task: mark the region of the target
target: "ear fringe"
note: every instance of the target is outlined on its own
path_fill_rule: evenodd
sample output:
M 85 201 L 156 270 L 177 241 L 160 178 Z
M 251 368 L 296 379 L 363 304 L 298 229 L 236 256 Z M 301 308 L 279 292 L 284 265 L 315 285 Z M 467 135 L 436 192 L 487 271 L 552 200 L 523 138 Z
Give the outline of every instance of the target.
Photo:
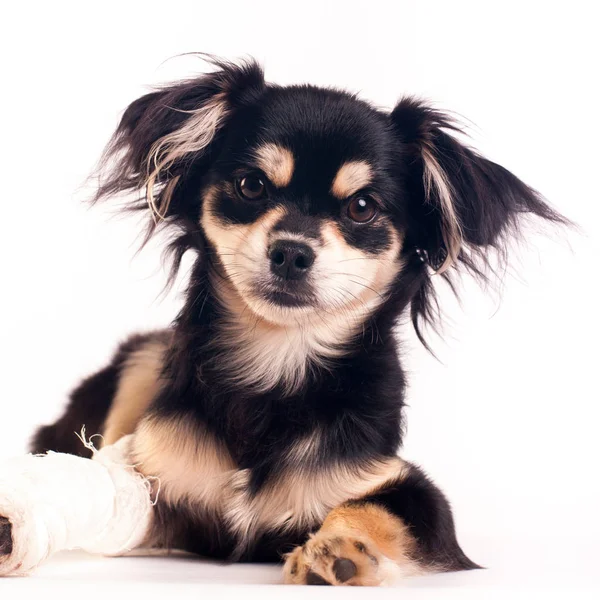
M 409 178 L 416 198 L 434 207 L 434 211 L 423 210 L 420 204 L 415 205 L 415 218 L 425 228 L 415 243 L 415 250 L 427 253 L 431 266 L 451 288 L 455 297 L 459 298 L 455 283 L 460 273 L 465 271 L 483 286 L 499 287 L 508 266 L 508 256 L 512 243 L 523 238 L 523 223 L 528 215 L 555 226 L 574 227 L 573 223 L 549 206 L 541 195 L 504 168 L 486 159 L 457 139 L 456 135 L 464 134 L 463 129 L 455 119 L 414 97 L 401 98 L 391 115 L 393 125 L 399 137 L 415 160 Z M 443 318 L 431 273 L 424 273 L 421 283 L 411 302 L 411 319 L 419 339 L 431 353 L 431 349 L 425 338 L 421 325 L 429 325 L 437 332 Z
M 154 220 L 164 220 L 183 171 L 207 149 L 235 106 L 251 101 L 261 93 L 265 86 L 262 68 L 253 60 L 232 62 L 202 53 L 192 53 L 215 67 L 215 71 L 203 74 L 198 77 L 165 85 L 133 102 L 125 111 L 92 176 L 99 182 L 92 203 L 114 196 L 139 192 L 139 196 L 129 206 L 129 210 L 150 209 Z
M 441 281 L 448 285 L 453 295 L 460 304 L 461 297 L 458 284 L 462 275 L 468 275 L 484 290 L 490 291 L 500 297 L 506 275 L 510 267 L 509 256 L 526 240 L 524 226 L 525 222 L 534 231 L 541 231 L 533 219 L 527 219 L 525 211 L 511 217 L 509 221 L 493 242 L 483 247 L 463 244 L 457 257 L 448 268 L 444 268 L 444 264 L 436 270 L 430 269 L 429 273 L 424 274 L 421 286 L 410 302 L 411 321 L 419 340 L 431 355 L 437 357 L 426 337 L 427 329 L 440 336 L 445 320 L 432 274 L 441 276 Z M 567 227 L 577 230 L 577 225 L 548 206 L 544 205 L 548 212 L 543 215 L 532 213 L 554 227 Z M 547 236 L 551 232 L 544 227 L 541 232 Z
M 418 156 L 423 166 L 422 180 L 426 202 L 434 206 L 433 198 L 437 198 L 439 205 L 435 208 L 441 211 L 441 231 L 445 249 L 445 253 L 442 264 L 434 268 L 439 275 L 458 263 L 463 243 L 463 227 L 456 209 L 456 192 L 448 175 L 440 163 L 439 153 L 436 147 L 435 140 L 437 132 L 445 131 L 463 133 L 460 124 L 449 115 L 430 106 L 425 101 L 413 96 L 404 96 L 392 112 L 392 118 L 398 132 L 406 143 L 410 145 Z
M 435 150 L 429 142 L 424 142 L 421 152 L 424 166 L 423 173 L 423 179 L 426 201 L 431 203 L 432 192 L 435 188 L 442 213 L 442 235 L 446 250 L 445 260 L 436 272 L 441 274 L 451 267 L 459 258 L 463 240 L 461 224 L 455 209 L 454 191 L 448 178 L 435 157 Z
M 200 153 L 206 149 L 215 137 L 217 131 L 224 121 L 228 113 L 225 93 L 219 93 L 211 101 L 195 110 L 189 111 L 182 111 L 191 115 L 179 128 L 156 141 L 150 150 L 147 160 L 147 176 L 144 185 L 146 192 L 146 198 L 154 219 L 164 220 L 168 211 L 174 189 L 179 181 L 179 175 L 169 179 L 169 169 L 178 161 L 184 160 L 186 156 L 194 155 Z M 166 183 L 162 185 L 162 189 L 158 201 L 155 192 L 155 186 L 167 177 Z

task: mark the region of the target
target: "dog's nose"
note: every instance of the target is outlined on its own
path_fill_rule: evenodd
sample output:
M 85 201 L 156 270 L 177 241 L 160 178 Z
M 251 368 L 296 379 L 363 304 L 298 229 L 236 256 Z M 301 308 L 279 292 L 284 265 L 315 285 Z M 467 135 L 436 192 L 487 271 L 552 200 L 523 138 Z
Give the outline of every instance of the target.
M 314 251 L 306 244 L 292 240 L 278 240 L 271 245 L 269 251 L 269 256 L 271 263 L 271 271 L 280 277 L 287 280 L 298 280 L 304 277 L 314 262 L 315 258 Z

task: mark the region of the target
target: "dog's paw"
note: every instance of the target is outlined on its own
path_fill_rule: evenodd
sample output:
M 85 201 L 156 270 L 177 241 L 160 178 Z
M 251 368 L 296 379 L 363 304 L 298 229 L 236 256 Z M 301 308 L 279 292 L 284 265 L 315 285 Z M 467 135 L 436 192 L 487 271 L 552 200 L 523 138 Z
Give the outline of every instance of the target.
M 11 522 L 7 518 L 0 516 L 0 563 L 5 559 L 12 554 L 13 547 L 12 532 L 12 526 Z
M 303 546 L 296 547 L 287 557 L 284 567 L 284 581 L 288 584 L 369 586 L 379 586 L 391 583 L 396 577 L 399 567 L 379 551 L 373 541 L 369 537 L 341 536 L 317 531 Z

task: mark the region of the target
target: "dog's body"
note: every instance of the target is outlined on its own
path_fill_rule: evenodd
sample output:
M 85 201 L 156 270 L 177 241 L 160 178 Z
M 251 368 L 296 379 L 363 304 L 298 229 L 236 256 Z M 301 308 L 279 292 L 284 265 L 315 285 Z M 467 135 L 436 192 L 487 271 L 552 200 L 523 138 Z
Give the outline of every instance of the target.
M 370 555 L 384 560 L 379 546 L 392 536 L 397 542 L 396 554 L 403 557 L 398 573 L 429 569 L 452 570 L 474 567 L 456 544 L 450 509 L 444 497 L 419 470 L 395 456 L 399 444 L 401 399 L 396 386 L 381 389 L 382 378 L 371 375 L 367 366 L 369 346 L 341 369 L 314 379 L 310 394 L 288 396 L 284 402 L 274 393 L 234 395 L 224 388 L 221 373 L 205 372 L 201 383 L 175 393 L 178 401 L 156 394 L 166 389 L 159 365 L 174 350 L 175 334 L 159 332 L 134 337 L 123 345 L 110 366 L 89 378 L 73 394 L 70 407 L 59 423 L 39 431 L 34 446 L 37 451 L 48 449 L 90 455 L 71 432 L 85 422 L 87 431 L 100 431 L 106 445 L 135 430 L 133 461 L 145 475 L 159 478 L 160 484 L 155 526 L 148 540 L 148 546 L 180 548 L 216 558 L 250 561 L 275 561 L 307 540 L 308 533 L 316 531 L 333 508 L 356 511 L 356 519 L 365 519 L 365 531 L 356 531 L 343 520 L 341 531 L 314 540 L 325 545 L 341 537 L 350 538 L 348 556 L 361 567 L 359 582 L 379 583 Z M 386 513 L 387 526 L 377 538 L 372 510 L 366 502 Z M 403 377 L 395 361 L 384 356 L 371 358 L 394 374 L 394 382 Z M 93 415 L 86 407 L 97 402 L 105 406 L 105 416 Z M 106 391 L 114 389 L 112 406 L 105 405 Z M 354 540 L 368 548 L 364 557 L 353 545 Z M 201 337 L 191 342 L 197 348 L 210 341 Z M 386 581 L 394 575 L 389 567 L 381 573 Z M 365 397 L 374 399 L 361 411 Z M 210 310 L 205 308 L 206 319 L 211 319 Z M 393 521 L 386 510 L 400 518 Z M 412 531 L 419 534 L 419 548 Z M 391 340 L 391 336 L 384 331 L 379 334 Z M 331 561 L 339 554 L 333 549 Z
M 401 574 L 477 568 L 459 549 L 448 501 L 420 470 L 400 459 L 404 375 L 398 361 L 394 324 L 400 313 L 409 309 L 414 323 L 432 317 L 431 267 L 446 277 L 458 262 L 477 273 L 477 259 L 515 230 L 520 213 L 528 212 L 552 221 L 563 221 L 530 188 L 499 166 L 478 156 L 446 133 L 453 125 L 441 114 L 414 100 L 402 100 L 390 116 L 345 93 L 305 86 L 284 88 L 266 85 L 258 66 L 220 64 L 218 72 L 144 96 L 127 109 L 109 152 L 117 165 L 98 195 L 145 189 L 144 200 L 165 224 L 182 232 L 173 246 L 177 262 L 188 248 L 198 252 L 184 308 L 170 330 L 135 336 L 122 345 L 110 365 L 80 384 L 62 420 L 37 432 L 33 449 L 86 454 L 72 433 L 85 424 L 89 433 L 102 433 L 106 445 L 133 433 L 134 462 L 142 473 L 161 482 L 148 546 L 179 548 L 214 557 L 238 560 L 279 560 L 286 552 L 285 578 L 289 583 L 382 584 Z

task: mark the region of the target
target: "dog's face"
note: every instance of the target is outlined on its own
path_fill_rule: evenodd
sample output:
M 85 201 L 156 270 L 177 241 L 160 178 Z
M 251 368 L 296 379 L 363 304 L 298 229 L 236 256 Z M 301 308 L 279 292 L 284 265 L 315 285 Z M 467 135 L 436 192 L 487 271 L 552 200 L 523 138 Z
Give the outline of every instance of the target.
M 364 103 L 345 94 L 313 88 L 269 89 L 251 110 L 241 110 L 232 120 L 225 135 L 222 152 L 211 167 L 202 190 L 201 226 L 234 289 L 253 312 L 270 322 L 284 324 L 334 312 L 360 320 L 382 300 L 402 266 L 401 249 L 404 235 L 403 196 L 392 170 L 394 144 L 387 119 Z

